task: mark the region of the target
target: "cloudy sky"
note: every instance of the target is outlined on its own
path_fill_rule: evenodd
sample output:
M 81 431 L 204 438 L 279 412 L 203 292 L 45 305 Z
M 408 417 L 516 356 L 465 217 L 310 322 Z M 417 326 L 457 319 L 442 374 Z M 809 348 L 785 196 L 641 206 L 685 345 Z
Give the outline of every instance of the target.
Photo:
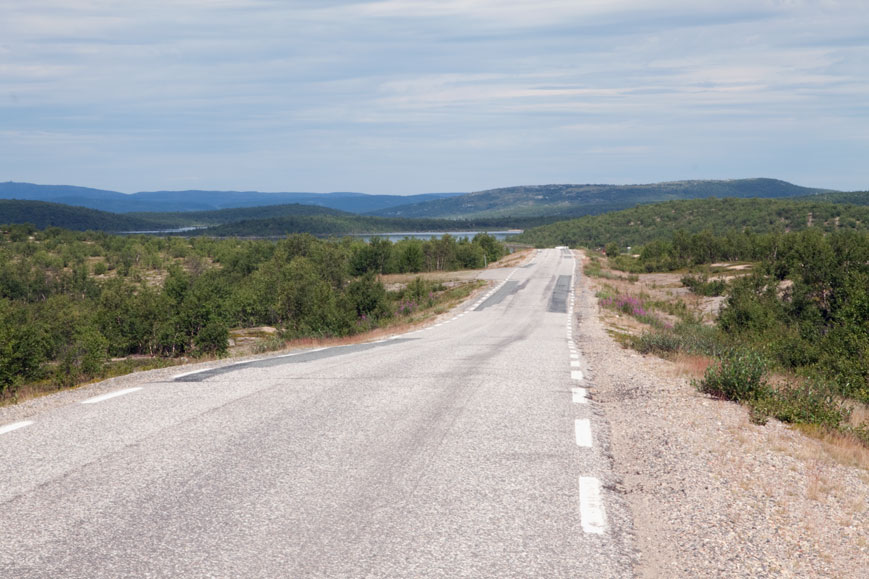
M 124 191 L 195 188 L 276 191 L 355 191 L 396 194 L 478 190 L 509 185 L 558 183 L 640 183 L 699 178 L 776 177 L 803 185 L 850 190 L 869 189 L 869 2 L 863 0 L 313 0 L 0 0 L 0 180 L 89 186 Z

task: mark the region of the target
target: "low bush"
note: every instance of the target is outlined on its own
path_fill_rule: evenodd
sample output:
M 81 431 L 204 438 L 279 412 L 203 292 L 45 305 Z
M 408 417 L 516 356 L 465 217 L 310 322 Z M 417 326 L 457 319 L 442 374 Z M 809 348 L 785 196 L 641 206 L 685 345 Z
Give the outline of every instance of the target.
M 633 339 L 632 345 L 634 349 L 644 354 L 654 354 L 663 356 L 667 356 L 683 350 L 683 345 L 681 337 L 675 333 L 670 331 L 651 331 L 644 333 L 638 337 Z
M 833 394 L 830 388 L 825 384 L 810 381 L 802 385 L 788 387 L 780 390 L 770 391 L 767 395 L 751 402 L 754 413 L 766 416 L 772 416 L 781 421 L 790 423 L 803 424 L 811 424 L 832 429 L 838 428 L 847 421 L 850 415 L 850 409 L 844 406 Z
M 767 363 L 761 356 L 754 352 L 741 350 L 730 350 L 718 362 L 708 368 L 703 378 L 696 385 L 700 391 L 723 399 L 741 402 L 751 402 L 770 395 L 771 390 L 765 378 L 767 370 Z
M 698 295 L 710 297 L 723 295 L 727 288 L 727 283 L 719 279 L 709 280 L 707 275 L 703 274 L 699 275 L 687 275 L 682 277 L 680 281 L 686 287 L 693 293 Z

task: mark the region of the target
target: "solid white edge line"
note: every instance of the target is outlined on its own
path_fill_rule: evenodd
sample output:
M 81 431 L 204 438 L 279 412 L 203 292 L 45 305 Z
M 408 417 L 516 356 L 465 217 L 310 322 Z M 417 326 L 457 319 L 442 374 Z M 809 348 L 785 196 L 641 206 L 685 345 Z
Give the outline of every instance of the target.
M 22 428 L 26 427 L 33 424 L 33 421 L 22 421 L 13 423 L 0 427 L 0 435 Z
M 587 390 L 584 388 L 571 388 L 572 396 L 572 402 L 578 404 L 583 404 L 587 403 Z
M 577 360 L 572 360 L 570 363 L 571 367 L 580 367 L 580 362 Z
M 579 381 L 583 380 L 583 375 L 582 371 L 578 370 L 575 370 L 571 371 L 571 379 Z
M 121 390 L 98 396 L 82 401 L 81 404 L 92 404 L 101 402 L 117 397 L 132 393 L 143 389 L 141 386 L 132 388 Z
M 574 352 L 571 352 L 570 354 L 570 358 L 575 360 L 579 358 L 579 357 L 578 353 Z
M 583 532 L 591 534 L 603 534 L 606 529 L 606 518 L 601 493 L 601 484 L 598 478 L 579 476 L 579 485 L 580 519 Z

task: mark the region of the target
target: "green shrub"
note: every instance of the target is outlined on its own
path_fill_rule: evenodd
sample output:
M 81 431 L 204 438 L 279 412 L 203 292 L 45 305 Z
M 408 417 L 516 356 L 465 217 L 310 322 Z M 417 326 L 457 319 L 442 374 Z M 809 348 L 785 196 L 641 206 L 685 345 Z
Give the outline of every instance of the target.
M 646 354 L 669 355 L 682 350 L 682 339 L 675 333 L 668 331 L 653 331 L 646 332 L 633 340 L 633 347 L 641 353 Z
M 748 402 L 769 396 L 770 388 L 765 379 L 767 368 L 766 362 L 761 356 L 754 352 L 739 350 L 734 350 L 725 354 L 718 363 L 711 366 L 707 369 L 702 380 L 696 384 L 699 390 L 714 396 L 733 401 Z
M 719 279 L 709 280 L 707 275 L 703 274 L 701 275 L 686 275 L 681 278 L 680 282 L 693 293 L 703 296 L 718 296 L 723 295 L 727 288 L 726 282 Z
M 836 399 L 828 386 L 818 382 L 809 382 L 801 386 L 787 388 L 780 391 L 771 391 L 764 397 L 751 402 L 754 412 L 765 415 L 772 416 L 784 422 L 792 423 L 811 424 L 834 429 L 839 427 L 850 417 L 850 410 L 844 406 Z
M 227 327 L 222 321 L 216 320 L 211 320 L 200 330 L 194 338 L 194 343 L 198 354 L 212 354 L 221 357 L 227 354 L 229 334 Z

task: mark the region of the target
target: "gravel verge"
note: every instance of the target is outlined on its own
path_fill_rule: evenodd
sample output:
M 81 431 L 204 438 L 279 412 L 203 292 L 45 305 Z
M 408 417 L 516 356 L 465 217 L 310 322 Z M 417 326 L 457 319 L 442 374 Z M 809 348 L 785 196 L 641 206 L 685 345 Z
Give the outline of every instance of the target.
M 607 332 L 595 299 L 595 281 L 583 276 L 577 291 L 578 344 L 590 368 L 591 395 L 602 407 L 611 428 L 613 460 L 620 486 L 633 514 L 637 546 L 641 552 L 636 572 L 639 577 L 826 577 L 869 578 L 869 471 L 837 462 L 823 444 L 771 419 L 764 427 L 750 423 L 746 409 L 734 403 L 712 399 L 698 392 L 671 362 L 623 349 Z

